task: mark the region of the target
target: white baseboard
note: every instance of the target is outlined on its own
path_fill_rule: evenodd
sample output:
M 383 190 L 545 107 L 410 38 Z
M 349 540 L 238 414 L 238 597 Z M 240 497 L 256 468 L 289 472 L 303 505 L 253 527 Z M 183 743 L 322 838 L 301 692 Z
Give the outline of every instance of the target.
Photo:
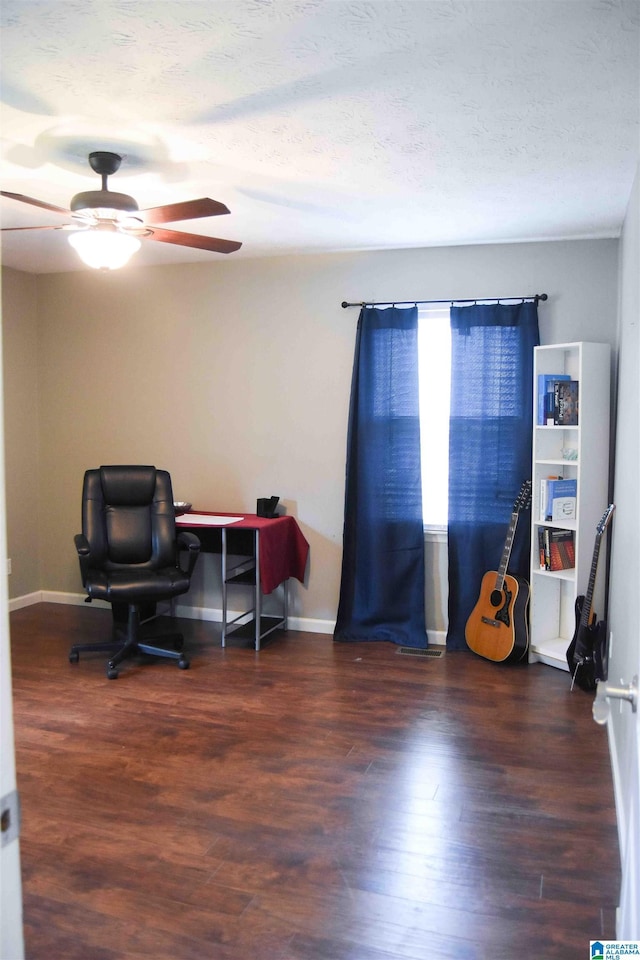
M 85 603 L 86 594 L 81 594 L 53 591 L 39 591 L 9 600 L 9 608 L 10 612 L 41 602 L 46 602 L 71 605 L 81 605 Z M 222 610 L 218 608 L 198 607 L 184 605 L 177 603 L 175 607 L 175 616 L 182 618 L 221 623 L 222 619 Z M 304 632 L 328 634 L 333 634 L 335 625 L 334 621 L 289 616 L 288 621 L 289 629 Z M 110 604 L 104 601 L 94 600 L 91 605 L 101 609 L 110 609 Z M 242 611 L 227 611 L 231 619 L 242 616 Z
M 35 592 L 12 599 L 8 600 L 8 608 L 10 612 L 42 602 L 43 602 L 43 596 L 42 591 L 37 591 Z
M 54 591 L 41 591 L 41 602 L 46 602 L 69 605 L 83 605 L 86 601 L 86 593 L 79 594 Z M 99 609 L 111 609 L 111 604 L 105 601 L 95 600 L 91 602 Z
M 9 601 L 9 608 L 10 612 L 41 602 L 46 602 L 71 605 L 83 605 L 86 595 L 54 591 L 38 591 Z M 304 632 L 333 635 L 335 627 L 335 621 L 315 618 L 309 618 L 289 616 L 288 621 L 289 629 Z M 221 623 L 222 619 L 222 609 L 216 608 L 187 606 L 177 603 L 175 607 L 175 615 L 182 618 Z M 446 645 L 446 631 L 428 630 L 429 642 L 433 645 Z M 104 601 L 96 600 L 91 602 L 96 608 L 109 609 L 111 605 Z M 230 618 L 241 617 L 241 612 L 229 611 Z

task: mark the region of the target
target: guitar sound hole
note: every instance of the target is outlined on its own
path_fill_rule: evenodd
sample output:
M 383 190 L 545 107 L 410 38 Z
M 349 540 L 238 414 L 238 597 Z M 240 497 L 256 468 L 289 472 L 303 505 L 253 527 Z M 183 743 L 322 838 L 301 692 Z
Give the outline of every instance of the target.
M 501 605 L 503 598 L 502 592 L 498 590 L 493 590 L 490 597 L 490 601 L 493 607 L 498 607 Z

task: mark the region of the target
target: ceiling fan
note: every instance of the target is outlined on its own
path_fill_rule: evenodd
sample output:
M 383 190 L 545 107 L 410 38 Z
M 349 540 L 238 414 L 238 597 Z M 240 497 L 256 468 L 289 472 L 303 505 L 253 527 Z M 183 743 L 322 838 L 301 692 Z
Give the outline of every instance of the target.
M 68 209 L 20 194 L 0 190 L 0 195 L 56 213 L 71 217 L 74 222 L 57 226 L 44 226 L 3 228 L 2 232 L 26 230 L 70 230 L 69 242 L 89 266 L 100 269 L 115 269 L 125 264 L 133 253 L 139 249 L 142 238 L 227 254 L 237 250 L 242 246 L 240 242 L 175 231 L 154 225 L 231 213 L 223 203 L 207 198 L 186 201 L 140 210 L 134 197 L 108 190 L 107 179 L 118 170 L 123 158 L 112 152 L 96 151 L 89 154 L 88 159 L 91 169 L 102 178 L 101 190 L 78 193 L 72 198 Z

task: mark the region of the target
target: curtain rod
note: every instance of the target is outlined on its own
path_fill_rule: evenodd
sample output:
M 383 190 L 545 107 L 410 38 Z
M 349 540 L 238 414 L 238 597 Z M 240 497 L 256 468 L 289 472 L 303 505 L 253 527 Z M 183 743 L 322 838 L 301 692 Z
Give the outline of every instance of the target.
M 539 294 L 522 297 L 499 297 L 501 298 L 482 297 L 471 299 L 466 299 L 426 300 L 394 301 L 373 301 L 351 302 L 343 301 L 341 305 L 343 308 L 354 307 L 379 306 L 394 306 L 428 304 L 442 304 L 449 303 L 452 307 L 454 304 L 467 303 L 485 303 L 489 301 L 499 303 L 504 300 L 520 300 L 522 301 L 533 300 L 537 303 L 539 301 L 546 301 L 548 297 L 547 293 Z

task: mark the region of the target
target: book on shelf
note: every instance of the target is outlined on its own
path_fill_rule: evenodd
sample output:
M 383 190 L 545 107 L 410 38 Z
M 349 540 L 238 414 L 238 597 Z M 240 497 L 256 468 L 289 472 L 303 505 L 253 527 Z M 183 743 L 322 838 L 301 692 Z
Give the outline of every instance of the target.
M 564 374 L 538 374 L 537 405 L 538 403 L 537 418 L 538 425 L 546 425 L 549 418 L 553 421 L 554 411 L 554 402 L 555 398 L 554 393 L 555 383 L 562 381 L 569 381 L 571 376 Z
M 564 426 L 573 426 L 578 425 L 579 419 L 579 381 L 570 380 L 565 382 L 559 381 L 555 383 L 554 390 L 554 409 L 553 416 L 554 424 Z
M 542 570 L 549 570 L 549 549 L 548 528 L 544 527 L 538 527 L 539 568 Z
M 577 499 L 575 494 L 566 496 L 553 496 L 551 503 L 551 521 L 555 523 L 568 521 L 576 519 L 576 507 Z
M 564 522 L 576 519 L 577 507 L 577 480 L 574 478 L 567 478 L 555 481 L 551 481 L 549 493 L 550 505 L 550 518 L 552 522 Z
M 575 553 L 574 532 L 566 529 L 553 529 L 546 527 L 538 527 L 539 569 L 554 572 L 563 570 L 575 568 Z
M 551 529 L 549 532 L 549 569 L 552 571 L 571 569 L 575 567 L 575 556 L 574 535 L 573 531 L 564 529 Z
M 554 476 L 541 479 L 539 519 L 544 522 L 548 521 L 561 522 L 576 518 L 577 488 L 577 482 L 575 478 L 566 479 Z
M 540 482 L 539 518 L 540 521 L 544 522 L 550 519 L 550 510 L 548 510 L 549 498 L 549 489 L 548 484 L 551 479 L 562 479 L 557 476 L 543 477 Z

